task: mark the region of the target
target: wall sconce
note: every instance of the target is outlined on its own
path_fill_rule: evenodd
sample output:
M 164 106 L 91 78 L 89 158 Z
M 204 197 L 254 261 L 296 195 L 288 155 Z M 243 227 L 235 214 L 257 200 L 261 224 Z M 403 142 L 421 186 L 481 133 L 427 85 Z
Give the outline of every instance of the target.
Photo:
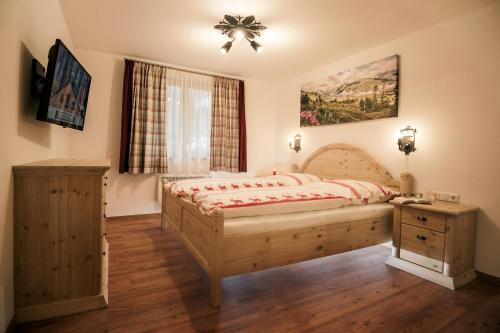
M 294 143 L 292 147 L 292 142 L 293 141 L 289 140 L 289 147 L 295 151 L 297 154 L 301 149 L 301 135 L 298 134 L 294 136 Z
M 415 137 L 416 129 L 409 127 L 411 126 L 406 126 L 406 128 L 400 130 L 401 134 L 399 140 L 398 138 L 398 142 L 399 150 L 405 153 L 405 155 L 408 155 L 416 150 L 415 145 Z

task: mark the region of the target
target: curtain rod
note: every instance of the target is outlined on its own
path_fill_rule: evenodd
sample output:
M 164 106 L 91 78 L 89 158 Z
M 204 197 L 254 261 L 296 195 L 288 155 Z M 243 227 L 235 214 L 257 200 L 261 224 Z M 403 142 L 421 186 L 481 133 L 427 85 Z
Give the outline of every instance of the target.
M 170 69 L 182 71 L 190 73 L 203 75 L 210 76 L 225 78 L 234 79 L 243 81 L 243 79 L 235 76 L 226 75 L 222 75 L 217 73 L 209 72 L 210 71 L 193 70 L 188 68 L 169 65 L 160 62 L 148 60 L 144 60 L 140 58 L 126 57 L 123 58 L 127 60 L 149 64 L 160 66 Z

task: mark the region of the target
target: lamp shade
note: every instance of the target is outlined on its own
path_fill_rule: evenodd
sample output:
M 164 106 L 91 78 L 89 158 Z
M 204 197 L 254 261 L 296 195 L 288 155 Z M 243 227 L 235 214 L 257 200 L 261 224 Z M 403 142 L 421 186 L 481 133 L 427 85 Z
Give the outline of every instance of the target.
M 293 139 L 293 143 L 290 139 L 289 143 L 289 147 L 294 150 L 298 153 L 301 149 L 301 136 L 300 134 L 296 134 Z
M 416 129 L 409 127 L 411 126 L 406 126 L 405 128 L 400 130 L 400 136 L 398 140 L 398 144 L 399 150 L 405 153 L 405 155 L 408 155 L 416 150 L 415 145 L 415 137 Z
M 221 50 L 221 53 L 226 54 L 228 53 L 232 46 L 232 41 L 229 41 L 227 42 L 222 46 L 220 50 Z
M 261 46 L 258 42 L 257 42 L 253 40 L 253 41 L 250 42 L 250 43 L 252 47 L 257 53 L 261 53 L 263 50 L 262 44 Z

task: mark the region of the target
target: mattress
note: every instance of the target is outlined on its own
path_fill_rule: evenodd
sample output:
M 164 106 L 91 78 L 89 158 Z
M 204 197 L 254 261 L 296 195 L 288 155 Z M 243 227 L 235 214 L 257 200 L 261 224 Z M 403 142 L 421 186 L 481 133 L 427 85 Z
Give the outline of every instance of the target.
M 341 208 L 297 213 L 264 215 L 247 217 L 238 217 L 225 219 L 224 224 L 224 236 L 244 234 L 265 232 L 306 227 L 320 224 L 337 223 L 368 218 L 383 217 L 392 218 L 393 206 L 387 203 L 376 203 L 362 206 L 350 206 Z

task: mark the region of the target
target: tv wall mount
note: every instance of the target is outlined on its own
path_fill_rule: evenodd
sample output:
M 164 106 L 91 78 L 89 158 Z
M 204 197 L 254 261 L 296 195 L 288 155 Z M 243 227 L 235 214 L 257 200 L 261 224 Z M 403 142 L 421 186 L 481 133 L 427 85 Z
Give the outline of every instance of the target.
M 30 90 L 33 97 L 40 99 L 42 95 L 43 88 L 46 83 L 45 72 L 45 68 L 37 59 L 32 59 L 31 77 Z

